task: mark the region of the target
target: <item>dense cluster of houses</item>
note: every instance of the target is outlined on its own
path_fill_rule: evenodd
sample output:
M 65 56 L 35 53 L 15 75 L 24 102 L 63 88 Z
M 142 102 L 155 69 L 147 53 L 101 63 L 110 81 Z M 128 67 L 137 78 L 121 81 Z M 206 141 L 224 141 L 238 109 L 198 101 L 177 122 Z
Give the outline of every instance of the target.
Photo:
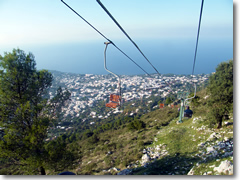
M 82 75 L 63 73 L 62 72 L 61 77 L 57 76 L 53 73 L 55 80 L 55 84 L 60 84 L 66 88 L 71 91 L 71 101 L 68 106 L 64 108 L 65 113 L 65 117 L 69 115 L 76 117 L 85 112 L 87 108 L 90 108 L 97 104 L 99 101 L 103 101 L 107 102 L 109 99 L 109 95 L 115 93 L 119 93 L 117 88 L 118 84 L 118 80 L 114 77 L 109 75 L 98 75 L 88 74 Z M 191 84 L 195 83 L 199 84 L 203 83 L 208 79 L 208 75 L 185 76 L 181 75 L 182 76 L 174 75 L 170 76 L 158 75 L 151 77 L 145 75 L 141 75 L 129 76 L 125 75 L 121 77 L 122 98 L 128 102 L 135 99 L 148 98 L 152 95 L 152 91 L 154 90 L 154 96 L 158 96 L 165 97 L 170 93 L 176 93 L 186 86 L 187 84 Z M 108 115 L 104 116 L 95 112 L 90 112 L 89 116 L 101 118 L 107 118 Z M 54 93 L 50 91 L 50 97 L 53 97 Z M 112 113 L 118 113 L 116 111 Z

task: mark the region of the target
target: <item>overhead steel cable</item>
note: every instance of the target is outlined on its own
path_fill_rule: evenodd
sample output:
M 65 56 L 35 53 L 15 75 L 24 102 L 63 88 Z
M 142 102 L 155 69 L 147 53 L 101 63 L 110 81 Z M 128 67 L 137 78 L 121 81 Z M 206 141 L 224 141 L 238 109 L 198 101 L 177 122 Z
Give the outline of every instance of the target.
M 136 65 L 143 71 L 148 75 L 151 77 L 152 76 L 148 73 L 139 65 L 131 58 L 125 53 L 116 45 L 109 39 L 96 28 L 84 18 L 70 6 L 62 0 L 60 1 L 63 3 L 71 10 L 79 17 L 91 27 L 104 38 L 109 42 L 111 42 L 112 45 L 117 49 L 130 60 Z
M 159 72 L 153 65 L 149 60 L 144 54 L 141 50 L 137 45 L 130 37 L 126 32 L 116 20 L 107 9 L 101 2 L 100 0 L 96 0 L 98 3 L 103 9 L 110 17 L 120 29 L 127 37 L 134 45 L 143 56 L 153 68 L 158 74 L 158 75 L 162 76 L 161 75 Z M 170 88 L 171 86 L 168 82 L 163 79 L 164 83 L 165 82 Z
M 110 40 L 97 29 L 84 18 L 71 7 L 66 3 L 62 0 L 60 1 L 63 3 L 77 15 L 85 22 L 90 26 L 104 38 L 109 41 L 112 42 Z
M 148 76 L 153 77 L 148 73 L 139 65 L 131 58 L 118 47 L 111 41 L 110 41 L 116 49 L 117 49 L 124 55 L 129 59 L 143 71 L 144 71 Z
M 194 59 L 192 73 L 192 81 L 194 84 L 194 95 L 192 97 L 188 98 L 187 97 L 184 101 L 184 105 L 188 100 L 195 98 L 197 89 L 196 83 L 194 82 L 193 81 L 193 77 L 196 63 L 196 59 L 198 47 L 198 44 L 200 32 L 201 24 L 202 14 L 204 2 L 204 0 L 202 0 L 200 13 L 199 20 L 198 28 L 197 37 L 195 50 Z
M 107 9 L 101 2 L 100 0 L 96 0 L 98 3 L 109 16 L 115 23 L 120 29 L 127 37 L 134 45 L 143 56 L 153 68 L 160 76 L 160 73 L 158 71 L 149 60 L 144 54 L 141 50 L 137 45 L 130 37 L 126 32 L 116 20 Z
M 198 28 L 197 38 L 195 50 L 194 60 L 193 64 L 192 75 L 193 76 L 195 68 L 196 60 L 197 52 L 198 48 L 198 44 L 200 31 L 201 24 L 202 14 L 204 2 L 204 0 L 202 0 L 200 14 Z

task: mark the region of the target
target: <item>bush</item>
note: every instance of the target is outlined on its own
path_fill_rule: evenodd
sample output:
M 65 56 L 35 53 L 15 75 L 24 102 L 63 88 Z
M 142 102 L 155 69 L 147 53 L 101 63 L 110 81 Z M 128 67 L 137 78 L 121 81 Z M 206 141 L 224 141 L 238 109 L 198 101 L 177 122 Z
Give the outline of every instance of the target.
M 119 149 L 123 148 L 123 147 L 122 143 L 117 143 L 116 148 L 116 149 L 120 150 Z
M 122 163 L 123 166 L 126 167 L 127 167 L 128 164 L 128 160 L 126 159 L 124 159 Z
M 86 165 L 85 169 L 87 172 L 87 174 L 91 174 L 94 168 L 98 166 L 97 165 L 96 163 L 91 163 L 87 165 Z
M 188 131 L 184 128 L 180 128 L 182 129 L 173 130 L 170 132 L 168 136 L 171 141 L 170 141 L 168 146 L 171 153 L 174 154 L 180 153 L 182 151 L 182 147 L 180 146 L 183 144 L 182 140 L 186 138 L 183 137 L 186 136 L 186 131 Z
M 88 129 L 89 130 L 86 130 L 83 134 L 83 138 L 82 136 L 83 140 L 88 138 L 92 136 L 93 134 L 93 132 L 92 131 Z
M 94 144 L 98 142 L 99 140 L 99 139 L 96 134 L 93 134 L 88 140 L 88 141 L 90 144 Z
M 106 156 L 104 159 L 104 163 L 105 162 L 107 166 L 111 166 L 112 162 L 111 164 L 112 160 L 110 156 Z
M 144 144 L 143 140 L 140 140 L 138 143 L 139 150 L 140 148 L 141 150 L 144 146 Z
M 127 126 L 129 130 L 140 130 L 146 127 L 146 125 L 143 121 L 139 120 L 134 120 L 134 121 L 128 124 L 128 126 Z
M 121 162 L 121 160 L 119 156 L 115 161 L 115 166 L 119 165 Z

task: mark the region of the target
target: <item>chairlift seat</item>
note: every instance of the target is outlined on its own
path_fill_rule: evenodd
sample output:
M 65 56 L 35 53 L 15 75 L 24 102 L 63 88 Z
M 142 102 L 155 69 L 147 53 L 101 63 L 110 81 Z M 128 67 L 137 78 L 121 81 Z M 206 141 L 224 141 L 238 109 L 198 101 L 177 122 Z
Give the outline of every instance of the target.
M 119 102 L 120 102 L 120 96 L 119 95 L 111 94 L 110 97 L 110 101 Z
M 184 113 L 184 117 L 186 117 L 191 118 L 193 113 L 192 110 L 188 109 L 189 110 L 185 110 Z
M 115 109 L 116 108 L 119 106 L 119 103 L 110 102 L 106 104 L 106 107 L 113 108 Z
M 164 108 L 164 104 L 161 103 L 159 106 L 160 108 Z
M 184 113 L 184 117 L 186 117 L 191 118 L 192 116 L 192 114 L 186 113 Z
M 115 108 L 117 108 L 120 104 L 120 95 L 110 94 L 110 99 L 109 100 L 110 102 L 106 104 L 106 107 Z

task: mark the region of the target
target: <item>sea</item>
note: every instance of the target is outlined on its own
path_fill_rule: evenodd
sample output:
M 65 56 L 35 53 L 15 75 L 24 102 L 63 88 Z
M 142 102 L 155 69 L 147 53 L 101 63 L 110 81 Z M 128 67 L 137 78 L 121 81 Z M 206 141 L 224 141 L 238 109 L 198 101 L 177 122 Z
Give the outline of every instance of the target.
M 233 59 L 234 55 L 234 45 L 232 39 L 200 39 L 198 45 L 196 58 L 194 64 L 194 59 L 196 44 L 196 39 L 164 39 L 140 40 L 137 42 L 140 49 L 146 58 L 129 42 L 126 40 L 120 40 L 114 43 L 129 57 L 127 57 L 112 45 L 108 45 L 106 52 L 106 68 L 116 74 L 123 75 L 136 75 L 150 73 L 148 74 L 155 73 L 166 74 L 170 73 L 177 74 L 202 74 L 202 73 L 207 74 L 214 72 L 219 63 Z M 13 48 L 19 48 L 28 53 L 30 52 L 34 54 L 37 65 L 37 69 L 44 69 L 81 74 L 108 74 L 104 66 L 104 53 L 105 47 L 104 40 L 94 41 L 52 44 L 38 45 L 26 45 L 19 47 L 11 47 Z M 0 54 L 3 55 L 3 51 L 11 51 L 11 48 L 1 49 Z

